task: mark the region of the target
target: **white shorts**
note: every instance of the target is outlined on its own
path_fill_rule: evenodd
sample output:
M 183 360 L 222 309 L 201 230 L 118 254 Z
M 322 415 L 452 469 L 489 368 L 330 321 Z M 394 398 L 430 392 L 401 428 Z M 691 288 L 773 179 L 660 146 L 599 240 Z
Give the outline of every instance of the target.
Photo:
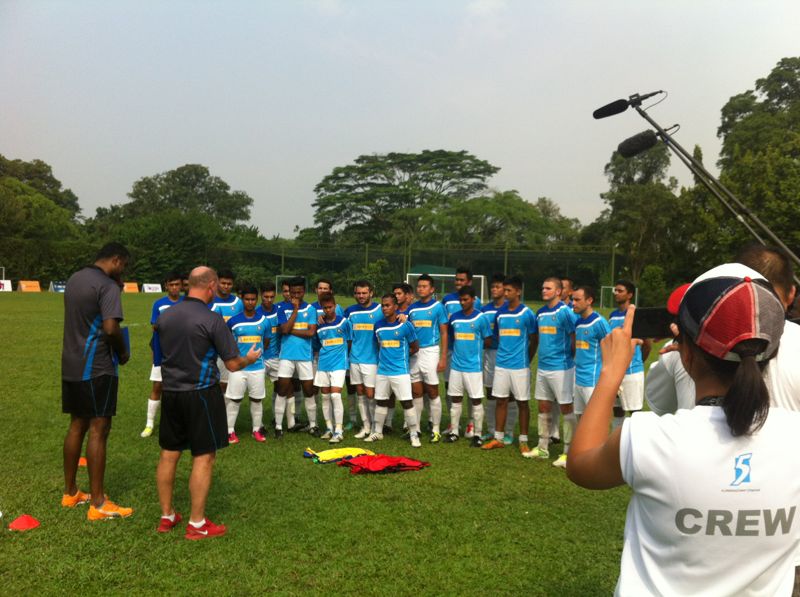
M 264 361 L 265 369 L 265 375 L 269 377 L 272 382 L 276 382 L 278 378 L 279 358 L 272 358 Z
M 623 379 L 618 395 L 619 405 L 626 411 L 637 411 L 643 409 L 644 383 L 644 372 L 637 372 L 639 373 L 626 374 Z
M 515 400 L 522 401 L 530 401 L 530 368 L 518 369 L 507 369 L 500 367 L 495 367 L 494 382 L 492 388 L 492 395 L 498 398 L 507 398 L 511 395 Z
M 487 349 L 484 351 L 483 362 L 483 383 L 486 388 L 492 388 L 493 386 L 495 371 L 495 367 L 497 351 L 496 349 Z
M 218 357 L 217 361 L 217 365 L 220 375 L 220 383 L 227 383 L 229 378 L 229 372 L 225 366 L 224 361 Z
M 300 380 L 305 381 L 314 379 L 312 364 L 312 361 L 308 360 L 296 360 L 280 359 L 278 367 L 278 378 L 291 378 L 295 377 Z
M 343 388 L 345 380 L 345 370 L 323 371 L 317 370 L 314 379 L 314 385 L 319 388 L 323 388 L 334 387 Z
M 595 387 L 588 387 L 575 385 L 573 393 L 574 403 L 574 412 L 579 415 L 584 413 Z
M 264 370 L 248 371 L 241 371 L 230 372 L 228 380 L 228 385 L 224 396 L 229 399 L 238 400 L 243 399 L 246 390 L 250 399 L 262 400 L 266 396 Z
M 455 370 L 451 370 L 448 380 L 448 395 L 455 397 L 461 397 L 465 392 L 470 399 L 481 399 L 484 397 L 483 374 L 480 372 L 463 372 Z
M 535 400 L 556 402 L 559 404 L 572 404 L 573 400 L 573 392 L 575 372 L 574 367 L 568 370 L 550 371 L 537 370 L 537 374 L 535 388 Z
M 350 382 L 354 385 L 363 385 L 370 388 L 374 388 L 376 383 L 377 368 L 377 364 L 351 363 L 350 366 Z
M 408 401 L 412 400 L 411 383 L 411 379 L 409 374 L 389 376 L 386 375 L 376 374 L 375 397 L 376 400 L 389 400 L 392 394 L 400 401 Z
M 437 371 L 440 355 L 440 349 L 438 345 L 423 348 L 420 348 L 418 352 L 410 357 L 410 374 L 412 383 L 422 382 L 428 385 L 439 385 L 439 376 Z
M 161 366 L 157 366 L 153 365 L 151 368 L 151 371 L 149 379 L 152 382 L 162 382 Z

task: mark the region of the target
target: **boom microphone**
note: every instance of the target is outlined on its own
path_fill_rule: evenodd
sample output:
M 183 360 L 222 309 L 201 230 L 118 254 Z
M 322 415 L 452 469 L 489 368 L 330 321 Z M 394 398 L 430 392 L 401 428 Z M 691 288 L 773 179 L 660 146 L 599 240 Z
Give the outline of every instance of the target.
M 596 119 L 600 119 L 615 115 L 624 112 L 629 106 L 629 100 L 621 99 L 610 103 L 594 111 L 592 116 Z
M 647 130 L 630 137 L 619 144 L 617 150 L 620 155 L 625 158 L 631 158 L 651 148 L 657 144 L 659 139 L 655 132 L 651 130 Z

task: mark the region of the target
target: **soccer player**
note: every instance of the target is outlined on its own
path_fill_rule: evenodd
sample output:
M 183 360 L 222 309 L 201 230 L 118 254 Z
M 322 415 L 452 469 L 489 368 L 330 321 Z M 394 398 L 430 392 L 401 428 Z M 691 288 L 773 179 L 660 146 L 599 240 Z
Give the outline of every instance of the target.
M 615 428 L 622 424 L 626 414 L 641 410 L 643 406 L 644 394 L 644 362 L 648 358 L 652 345 L 652 340 L 648 339 L 636 346 L 632 360 L 620 387 L 618 398 L 613 410 L 613 420 L 612 427 Z M 609 316 L 609 323 L 612 329 L 623 326 L 628 307 L 632 304 L 636 289 L 634 284 L 630 280 L 621 279 L 616 281 L 613 290 L 613 297 L 617 307 Z
M 536 318 L 531 310 L 521 302 L 522 280 L 515 275 L 504 280 L 504 292 L 507 304 L 496 312 L 494 335 L 499 339 L 492 391 L 496 400 L 496 417 L 495 438 L 482 446 L 485 451 L 505 447 L 503 441 L 508 397 L 512 395 L 518 406 L 520 430 L 519 443 L 520 452 L 524 455 L 528 450 L 527 442 L 530 413 L 529 405 L 530 397 L 530 363 L 535 353 L 537 327 Z
M 213 302 L 210 307 L 212 311 L 219 313 L 226 322 L 235 315 L 237 315 L 243 311 L 243 307 L 241 299 L 232 293 L 235 280 L 235 274 L 230 270 L 221 270 L 218 275 L 219 281 L 216 294 Z M 222 360 L 218 359 L 217 364 L 220 374 L 220 385 L 224 395 L 226 390 L 228 379 L 228 372 Z
M 246 390 L 249 399 L 252 424 L 252 435 L 256 442 L 266 442 L 266 433 L 263 426 L 263 400 L 266 394 L 265 387 L 265 366 L 263 358 L 265 347 L 268 346 L 271 333 L 271 327 L 266 316 L 257 312 L 258 292 L 255 287 L 250 286 L 243 289 L 240 296 L 245 311 L 230 318 L 227 324 L 237 342 L 240 357 L 245 357 L 253 346 L 261 353 L 261 358 L 236 372 L 231 373 L 225 395 L 228 429 L 228 444 L 239 444 L 239 439 L 235 432 L 235 425 L 243 398 Z
M 156 414 L 159 410 L 162 387 L 160 359 L 160 350 L 158 346 L 158 338 L 154 329 L 151 344 L 153 351 L 153 364 L 151 368 L 150 380 L 153 384 L 148 402 L 146 425 L 140 436 L 146 438 L 151 436 L 154 428 Z M 155 301 L 152 307 L 150 325 L 154 326 L 158 317 L 161 312 L 183 300 L 182 292 L 182 278 L 180 274 L 173 272 L 166 277 L 165 286 L 168 295 Z
M 487 405 L 486 411 L 487 433 L 482 440 L 490 440 L 494 438 L 495 426 L 496 401 L 492 393 L 498 342 L 498 338 L 495 334 L 495 320 L 497 312 L 508 303 L 505 298 L 504 286 L 505 274 L 496 273 L 491 277 L 490 288 L 490 294 L 492 301 L 481 309 L 490 325 L 493 334 L 490 347 L 484 351 L 483 370 L 483 381 L 486 389 Z M 516 424 L 518 412 L 515 401 L 508 405 L 506 416 L 506 431 L 503 441 L 505 445 L 513 444 L 513 431 Z M 479 434 L 482 430 L 476 430 Z
M 278 319 L 278 307 L 274 302 L 276 295 L 276 291 L 275 284 L 271 282 L 266 282 L 261 289 L 261 303 L 255 312 L 266 317 L 269 330 L 268 335 L 269 341 L 266 345 L 262 357 L 265 367 L 265 375 L 268 376 L 273 384 L 273 405 L 276 394 L 276 386 L 278 378 L 278 369 L 280 349 L 280 337 Z
M 566 277 L 562 277 L 561 279 L 562 289 L 561 287 L 560 297 L 561 301 L 571 309 L 573 308 L 573 304 L 574 281 L 570 278 Z
M 326 432 L 320 437 L 335 445 L 343 440 L 343 426 L 344 408 L 341 395 L 348 366 L 348 345 L 352 338 L 350 321 L 337 312 L 339 310 L 332 293 L 324 293 L 318 296 L 318 301 L 323 310 L 322 320 L 318 325 L 316 334 L 320 347 L 319 358 L 314 383 L 321 390 L 323 415 L 326 425 Z
M 350 349 L 350 378 L 356 389 L 358 407 L 362 422 L 362 429 L 353 437 L 364 440 L 372 431 L 375 405 L 374 396 L 378 359 L 378 348 L 374 330 L 375 324 L 382 319 L 381 306 L 373 301 L 373 286 L 368 280 L 358 280 L 353 285 L 353 292 L 356 303 L 345 310 L 345 315 L 351 324 L 352 339 Z
M 317 300 L 311 304 L 316 309 L 317 315 L 317 325 L 321 324 L 324 314 L 323 309 L 320 303 L 320 297 L 324 294 L 333 294 L 333 285 L 331 280 L 327 278 L 320 278 L 315 284 L 315 291 Z M 315 387 L 315 394 L 310 398 L 305 399 L 307 415 L 310 409 L 315 415 L 314 420 L 309 416 L 308 426 L 300 431 L 310 431 L 310 429 L 317 426 L 316 421 L 316 414 L 318 403 L 318 398 L 319 388 Z M 315 335 L 312 339 L 312 368 L 316 378 L 317 366 L 320 350 L 319 338 Z M 336 314 L 343 317 L 344 313 L 341 307 L 337 303 L 336 308 Z M 314 402 L 313 406 L 309 409 L 310 400 Z
M 460 287 L 459 293 L 461 309 L 450 316 L 448 325 L 449 339 L 448 344 L 451 348 L 451 361 L 448 390 L 451 406 L 450 411 L 451 431 L 445 438 L 445 442 L 452 443 L 459 439 L 459 421 L 461 416 L 463 396 L 465 392 L 472 403 L 476 431 L 471 438 L 471 447 L 479 447 L 483 444 L 480 435 L 483 424 L 483 411 L 482 400 L 484 396 L 482 371 L 483 349 L 491 346 L 492 330 L 487 318 L 482 312 L 475 309 L 476 298 L 474 289 L 468 285 Z
M 441 441 L 440 429 L 442 409 L 439 393 L 439 380 L 438 373 L 445 370 L 448 345 L 446 312 L 442 304 L 434 299 L 435 285 L 433 278 L 426 273 L 417 278 L 417 294 L 420 299 L 411 305 L 408 316 L 410 321 L 415 328 L 420 348 L 411 358 L 411 376 L 414 406 L 417 414 L 417 420 L 420 421 L 423 405 L 423 392 L 429 397 L 430 407 L 430 417 L 432 425 L 431 443 L 437 443 Z
M 394 294 L 388 293 L 381 298 L 381 308 L 384 319 L 375 324 L 375 334 L 379 348 L 375 393 L 376 407 L 372 433 L 364 441 L 373 442 L 383 439 L 383 427 L 387 414 L 389 397 L 393 393 L 400 401 L 404 411 L 404 416 L 409 432 L 412 447 L 419 448 L 421 444 L 419 437 L 419 422 L 412 398 L 409 358 L 419 351 L 419 345 L 414 328 L 408 321 L 402 322 L 397 317 L 397 300 Z
M 538 337 L 538 363 L 535 386 L 535 397 L 538 407 L 538 446 L 522 455 L 528 458 L 546 459 L 550 457 L 548 449 L 551 436 L 551 418 L 563 414 L 565 426 L 564 439 L 564 454 L 568 452 L 577 422 L 573 406 L 573 390 L 575 373 L 573 351 L 574 351 L 576 315 L 560 300 L 561 288 L 561 279 L 554 277 L 545 278 L 542 286 L 541 295 L 545 305 L 537 311 Z M 558 407 L 553 413 L 553 403 Z
M 411 305 L 414 301 L 414 291 L 410 284 L 406 283 L 397 283 L 392 286 L 392 290 L 398 302 L 398 316 L 407 315 Z
M 64 327 L 62 355 L 62 412 L 70 415 L 70 422 L 63 446 L 64 491 L 61 503 L 64 508 L 90 502 L 87 518 L 93 520 L 127 517 L 133 513 L 133 509 L 119 506 L 105 496 L 104 483 L 107 440 L 116 411 L 118 387 L 118 365 L 125 365 L 131 356 L 119 324 L 123 319 L 121 299 L 122 276 L 130 257 L 128 250 L 120 243 L 109 243 L 100 249 L 93 264 L 74 273 L 67 282 L 64 297 Z M 90 494 L 80 491 L 77 486 L 76 477 L 83 441 L 88 431 L 89 435 L 86 450 L 86 456 L 90 487 Z M 95 400 L 95 396 L 104 396 L 103 401 Z
M 602 367 L 602 357 L 600 347 L 600 342 L 611 330 L 608 322 L 603 316 L 593 310 L 593 305 L 595 298 L 595 292 L 593 288 L 588 286 L 579 286 L 573 292 L 573 311 L 580 316 L 575 325 L 575 384 L 573 393 L 575 418 L 579 421 L 592 394 L 599 378 Z M 552 464 L 565 469 L 568 455 L 566 451 Z
M 315 308 L 303 300 L 305 292 L 305 278 L 296 277 L 289 280 L 291 305 L 280 310 L 278 320 L 282 337 L 278 376 L 278 393 L 275 406 L 275 433 L 278 438 L 283 436 L 282 422 L 287 400 L 292 398 L 293 391 L 292 377 L 296 374 L 306 399 L 314 396 L 312 357 L 312 340 L 317 328 L 317 313 Z M 319 436 L 319 429 L 316 425 L 316 404 L 312 399 L 313 409 L 307 399 L 306 404 L 311 425 L 308 433 Z

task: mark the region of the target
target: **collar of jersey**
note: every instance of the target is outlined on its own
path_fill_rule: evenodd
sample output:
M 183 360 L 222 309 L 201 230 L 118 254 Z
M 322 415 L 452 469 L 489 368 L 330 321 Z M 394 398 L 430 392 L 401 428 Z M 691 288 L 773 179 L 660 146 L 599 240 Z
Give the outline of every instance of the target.
M 579 319 L 576 323 L 576 325 L 585 325 L 591 323 L 599 317 L 599 314 L 595 311 L 593 311 L 587 318 L 583 318 Z
M 541 314 L 555 312 L 562 308 L 566 308 L 566 306 L 561 300 L 553 307 L 549 307 L 546 305 L 540 308 L 537 313 Z
M 482 315 L 481 311 L 477 310 L 478 309 L 473 309 L 473 314 L 469 316 L 465 316 L 463 310 L 455 313 L 450 317 L 453 320 L 462 319 L 460 320 L 470 321 Z
M 336 315 L 334 321 L 332 322 L 326 322 L 323 318 L 323 322 L 318 326 L 318 330 L 323 327 L 332 327 L 337 326 L 343 322 L 344 318 L 340 315 Z

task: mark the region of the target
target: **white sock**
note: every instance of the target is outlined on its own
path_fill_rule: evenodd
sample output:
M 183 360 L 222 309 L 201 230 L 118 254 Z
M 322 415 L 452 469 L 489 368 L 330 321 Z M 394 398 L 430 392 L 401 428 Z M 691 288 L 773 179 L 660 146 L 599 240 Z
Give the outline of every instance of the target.
M 295 426 L 296 402 L 294 396 L 288 396 L 284 398 L 285 402 L 285 409 L 286 415 L 287 429 L 290 429 Z M 277 420 L 277 414 L 276 417 Z
M 519 412 L 516 400 L 509 399 L 508 403 L 506 423 L 504 431 L 506 435 L 513 436 L 518 419 Z
M 551 421 L 549 433 L 551 438 L 560 438 L 560 427 L 561 415 L 560 408 L 558 408 L 558 405 L 554 405 L 554 409 L 551 413 Z
M 241 400 L 226 399 L 226 408 L 228 428 L 228 434 L 233 433 L 235 429 L 235 423 L 237 419 L 241 403 Z
M 484 418 L 484 408 L 483 404 L 474 405 L 473 403 L 472 408 L 473 412 L 474 428 L 474 434 L 479 437 L 482 435 L 482 431 Z
M 463 407 L 461 402 L 457 402 L 451 401 L 450 412 L 450 419 L 451 433 L 455 435 L 459 435 L 459 423 L 461 416 Z
M 375 399 L 368 399 L 367 404 L 369 413 L 369 417 L 370 423 L 374 425 L 377 403 Z
M 204 517 L 201 521 L 197 522 L 191 521 L 190 519 L 189 524 L 198 529 L 205 525 L 206 520 Z
M 357 421 L 357 399 L 355 394 L 349 393 L 347 397 L 349 416 L 351 422 L 354 426 Z
M 152 400 L 148 399 L 147 416 L 146 427 L 153 428 L 155 423 L 155 418 L 157 414 L 160 407 L 161 401 L 159 400 Z
M 432 424 L 432 431 L 435 433 L 439 433 L 440 429 L 442 414 L 442 402 L 439 396 L 430 399 L 430 413 Z
M 357 404 L 362 423 L 363 428 L 371 429 L 372 423 L 369 414 L 368 399 L 366 395 L 357 395 Z
M 308 424 L 312 427 L 317 427 L 317 408 L 315 396 L 305 397 L 305 406 L 308 418 Z
M 424 404 L 424 397 L 417 398 L 413 398 L 413 407 L 415 411 L 416 415 L 417 424 L 419 425 L 421 422 Z
M 286 410 L 287 406 L 287 399 L 283 396 L 277 395 L 275 399 L 274 406 L 274 411 L 275 425 L 276 429 L 282 429 L 282 425 L 284 414 Z M 288 422 L 288 414 L 287 416 L 287 424 Z
M 330 397 L 332 405 L 333 418 L 336 432 L 342 432 L 343 427 L 344 409 L 341 393 L 331 393 Z
M 563 454 L 568 454 L 571 443 L 577 424 L 577 418 L 574 412 L 563 415 L 564 421 L 564 434 L 563 438 L 564 444 Z
M 163 519 L 167 519 L 171 522 L 175 522 L 176 514 L 174 511 L 171 515 L 162 515 L 161 518 Z
M 414 434 L 419 432 L 419 421 L 417 417 L 416 410 L 415 408 L 410 408 L 408 409 L 404 408 L 403 411 L 405 420 L 409 433 L 413 435 Z
M 253 432 L 258 431 L 263 427 L 263 405 L 262 400 L 254 400 L 250 399 L 250 410 L 252 422 L 252 428 Z
M 389 409 L 385 406 L 376 405 L 374 416 L 373 429 L 373 433 L 382 433 L 388 410 Z
M 486 420 L 487 432 L 494 435 L 496 423 L 496 411 L 497 399 L 488 399 L 486 406 Z
M 388 422 L 386 424 L 390 427 L 392 427 L 393 420 L 394 418 L 395 408 L 396 407 L 392 406 L 388 408 L 387 417 L 386 421 Z
M 333 430 L 333 417 L 331 399 L 331 394 L 321 393 L 322 401 L 322 409 L 323 417 L 327 430 Z
M 528 440 L 528 436 L 525 434 L 520 434 L 519 437 L 519 444 L 527 444 Z
M 549 446 L 551 413 L 538 413 L 538 447 L 544 450 L 548 450 Z

